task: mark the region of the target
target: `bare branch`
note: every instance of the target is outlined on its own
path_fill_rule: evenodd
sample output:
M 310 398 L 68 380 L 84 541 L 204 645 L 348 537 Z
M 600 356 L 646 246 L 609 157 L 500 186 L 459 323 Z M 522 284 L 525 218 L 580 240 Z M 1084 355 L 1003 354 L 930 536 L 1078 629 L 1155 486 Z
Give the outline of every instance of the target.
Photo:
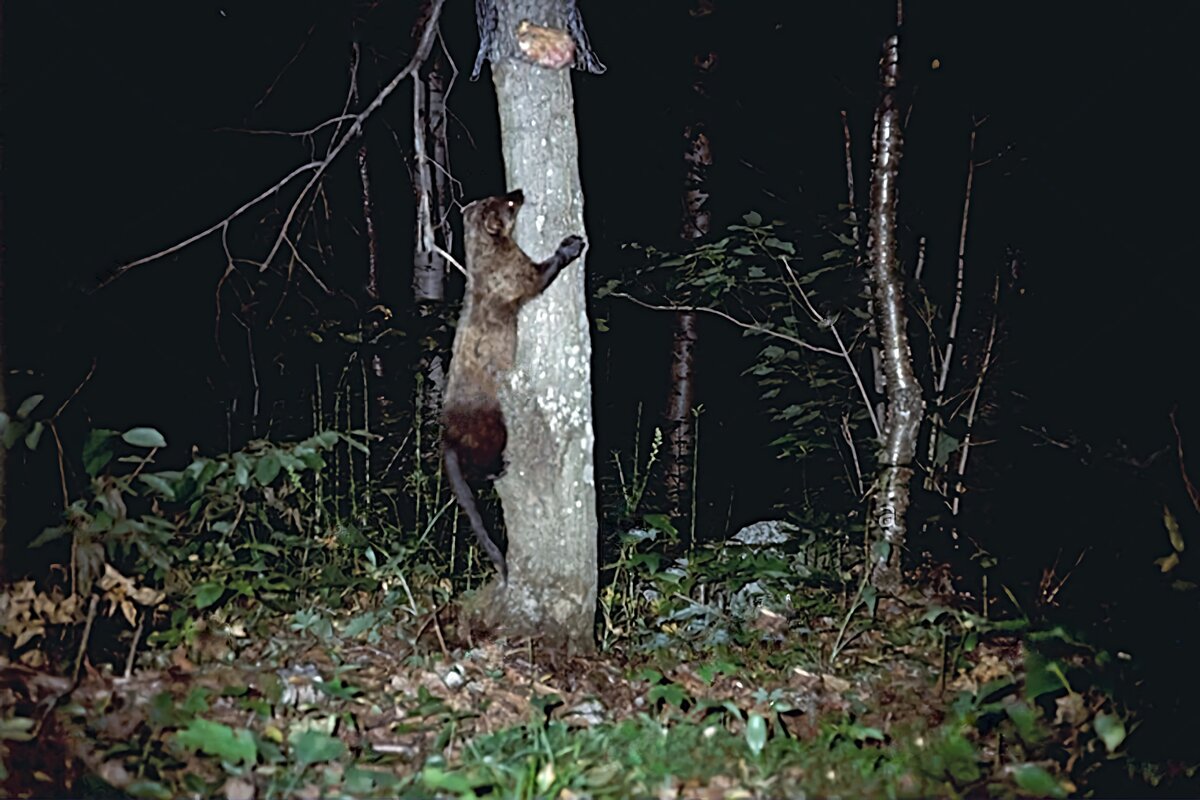
M 217 231 L 224 229 L 248 210 L 263 200 L 279 192 L 295 178 L 306 172 L 313 173 L 289 208 L 276 238 L 267 256 L 260 265 L 260 272 L 266 270 L 288 237 L 288 232 L 302 203 L 322 177 L 330 165 L 355 137 L 369 117 L 378 110 L 404 79 L 418 69 L 428 55 L 438 30 L 437 21 L 445 0 L 433 0 L 433 9 L 416 51 L 410 60 L 360 113 L 353 115 L 343 114 L 337 118 L 338 124 L 350 118 L 352 122 L 329 149 L 324 159 L 309 162 L 295 169 L 280 181 L 243 204 L 219 222 L 174 245 L 119 267 L 108 277 L 101 281 L 97 289 L 102 288 L 132 269 L 179 251 Z
M 699 312 L 712 314 L 722 318 L 740 327 L 755 333 L 759 333 L 788 342 L 809 351 L 840 357 L 841 353 L 831 349 L 813 345 L 803 340 L 788 335 L 756 323 L 748 323 L 720 310 L 701 306 L 665 305 L 654 305 L 622 292 L 612 292 L 611 296 L 626 299 L 647 309 L 654 310 L 676 312 Z
M 366 108 L 356 116 L 354 121 L 319 165 L 307 184 L 293 203 L 286 216 L 275 243 L 264 260 L 260 271 L 264 271 L 272 261 L 287 234 L 288 229 L 303 199 L 322 176 L 327 168 L 357 134 L 361 129 L 366 119 L 377 110 L 396 89 L 403 80 L 416 71 L 428 56 L 438 29 L 437 23 L 444 0 L 433 0 L 433 7 L 417 51 L 406 66 L 380 91 Z
M 780 259 L 786 270 L 793 287 L 799 294 L 801 301 L 810 317 L 819 327 L 825 327 L 830 330 L 840 350 L 839 355 L 844 359 L 860 393 L 869 416 L 877 439 L 882 439 L 882 433 L 880 425 L 858 370 L 854 363 L 849 350 L 840 336 L 834 320 L 820 314 L 811 303 L 793 271 L 787 258 L 781 255 Z
M 975 168 L 974 159 L 976 132 L 973 128 L 970 135 L 967 175 L 963 209 L 961 219 L 957 258 L 957 270 L 954 301 L 946 345 L 941 361 L 941 368 L 936 387 L 936 395 L 934 405 L 935 411 L 939 410 L 945 391 L 957 336 L 958 324 L 962 304 L 965 268 L 965 253 Z
M 951 513 L 955 516 L 959 515 L 961 497 L 965 488 L 964 481 L 969 453 L 972 443 L 972 439 L 978 403 L 987 373 L 992 363 L 994 346 L 997 330 L 998 312 L 994 312 L 983 357 L 972 393 L 969 407 L 966 418 L 966 432 L 960 450 L 960 456 L 957 468 L 957 480 L 954 495 L 951 504 Z M 999 292 L 999 280 L 997 276 L 993 296 L 994 307 L 998 306 Z
M 317 24 L 312 23 L 306 33 L 305 39 L 289 61 L 283 67 L 276 76 L 261 97 L 255 104 L 253 108 L 255 110 L 262 106 L 271 95 L 279 81 L 287 72 L 303 52 L 310 40 Z
M 1191 480 L 1187 472 L 1185 462 L 1182 435 L 1176 420 L 1176 409 L 1171 410 L 1169 417 L 1176 439 L 1176 448 L 1180 471 L 1185 487 L 1188 496 L 1196 510 L 1200 513 L 1200 492 Z
M 844 413 L 841 418 L 840 423 L 840 432 L 849 449 L 851 454 L 854 471 L 853 479 L 856 485 L 859 496 L 861 497 L 865 494 L 865 490 L 862 472 L 852 434 L 849 422 L 849 414 Z
M 323 129 L 332 125 L 337 125 L 347 120 L 355 119 L 355 114 L 341 114 L 325 120 L 313 127 L 306 130 L 294 131 L 267 129 L 258 129 L 225 127 L 215 128 L 216 132 L 238 133 L 247 135 L 268 136 L 279 136 L 299 138 L 311 137 Z
M 456 260 L 453 256 L 435 243 L 433 246 L 435 252 L 442 256 L 444 258 L 465 276 L 468 274 L 464 266 Z
M 258 203 L 281 190 L 294 178 L 306 171 L 318 168 L 322 162 L 313 161 L 298 167 L 277 183 L 244 204 L 219 222 L 174 245 L 119 267 L 108 277 L 101 281 L 97 289 L 103 288 L 133 268 L 154 261 L 181 250 L 213 233 L 228 227 L 230 223 Z
M 860 241 L 859 221 L 857 215 L 855 183 L 853 169 L 851 138 L 851 133 L 849 125 L 847 112 L 843 109 L 840 113 L 843 130 L 845 167 L 846 173 L 848 210 L 848 221 L 851 226 L 851 233 L 857 252 Z

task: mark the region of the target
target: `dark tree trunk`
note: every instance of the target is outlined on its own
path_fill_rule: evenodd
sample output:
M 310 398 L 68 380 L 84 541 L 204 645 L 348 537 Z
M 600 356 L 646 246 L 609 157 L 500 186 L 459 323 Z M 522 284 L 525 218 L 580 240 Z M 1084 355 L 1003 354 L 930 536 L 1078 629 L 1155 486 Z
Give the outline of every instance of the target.
M 501 403 L 508 427 L 507 472 L 497 483 L 507 529 L 509 578 L 507 585 L 493 584 L 485 595 L 484 619 L 503 632 L 531 635 L 581 651 L 592 650 L 598 571 L 590 375 L 591 347 L 585 300 L 584 263 L 566 268 L 545 293 L 520 311 L 516 364 L 507 387 L 501 387 Z M 576 7 L 570 0 L 500 0 L 480 4 L 481 43 L 491 61 L 497 99 L 508 190 L 523 189 L 527 205 L 518 218 L 514 238 L 533 259 L 546 258 L 566 235 L 584 233 L 583 205 L 570 74 L 567 70 L 547 68 L 521 59 L 514 35 L 521 20 L 569 33 L 576 47 L 576 62 L 587 66 L 586 41 Z
M 897 242 L 898 180 L 902 146 L 901 117 L 896 95 L 899 78 L 897 36 L 888 39 L 881 61 L 882 96 L 875 116 L 868 251 L 875 323 L 881 343 L 887 411 L 883 432 L 879 471 L 871 497 L 867 531 L 871 542 L 871 581 L 878 589 L 895 593 L 902 585 L 901 558 L 906 536 L 906 517 L 910 502 L 910 487 L 924 404 L 921 388 L 914 375 Z
M 683 130 L 685 168 L 680 236 L 685 245 L 708 234 L 711 227 L 711 213 L 709 208 L 708 173 L 713 161 L 709 132 L 710 106 L 709 96 L 711 76 L 717 64 L 717 54 L 706 45 L 712 31 L 715 2 L 711 0 L 693 0 L 688 10 L 698 45 L 693 57 L 689 119 Z M 698 334 L 696 312 L 678 312 L 673 332 L 670 384 L 666 406 L 666 450 L 664 461 L 666 499 L 670 515 L 693 529 L 695 521 L 690 519 L 694 487 L 693 465 L 696 453 L 695 386 L 695 364 Z

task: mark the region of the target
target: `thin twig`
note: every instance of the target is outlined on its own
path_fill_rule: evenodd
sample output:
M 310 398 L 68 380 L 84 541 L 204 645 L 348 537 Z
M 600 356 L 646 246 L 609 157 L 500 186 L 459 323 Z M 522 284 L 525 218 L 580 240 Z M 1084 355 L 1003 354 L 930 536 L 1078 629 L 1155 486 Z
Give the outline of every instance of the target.
M 848 209 L 848 221 L 851 226 L 851 233 L 856 249 L 856 255 L 861 255 L 858 251 L 860 243 L 860 228 L 857 215 L 855 183 L 853 168 L 851 140 L 851 135 L 847 112 L 843 109 L 840 113 L 843 128 L 844 140 L 844 152 L 847 188 Z
M 841 353 L 831 349 L 813 345 L 805 341 L 755 323 L 748 323 L 720 310 L 701 306 L 665 305 L 657 305 L 648 303 L 623 292 L 612 292 L 611 296 L 626 299 L 645 308 L 652 310 L 676 312 L 701 312 L 715 315 L 747 330 L 783 340 L 805 349 L 812 351 L 840 357 Z
M 234 220 L 264 199 L 277 193 L 293 179 L 304 172 L 318 168 L 323 162 L 312 161 L 295 169 L 280 181 L 243 204 L 237 209 L 219 222 L 177 243 L 155 253 L 118 267 L 111 275 L 101 281 L 94 291 L 104 288 L 133 268 L 152 262 L 179 251 L 217 231 L 225 228 Z
M 82 664 L 84 660 L 91 631 L 95 619 L 99 595 L 92 594 L 82 634 L 82 638 L 72 671 L 71 690 L 78 686 L 81 672 Z
M 1182 478 L 1187 493 L 1196 510 L 1200 513 L 1200 492 L 1192 482 L 1186 470 L 1182 436 L 1176 420 L 1176 411 L 1174 407 L 1169 414 L 1169 418 L 1176 437 L 1176 443 L 1177 457 Z
M 993 349 L 997 328 L 998 311 L 993 315 L 988 337 L 966 418 L 966 432 L 961 446 L 955 491 L 951 506 L 952 515 L 957 516 L 959 512 L 961 496 L 965 488 L 964 483 L 968 457 L 972 442 L 973 429 L 979 400 L 986 375 L 992 362 Z M 999 280 L 997 276 L 994 291 L 994 303 L 998 302 Z
M 279 192 L 299 175 L 310 172 L 311 176 L 289 208 L 274 243 L 260 267 L 260 272 L 266 270 L 283 244 L 300 205 L 336 158 L 356 136 L 367 119 L 378 110 L 404 79 L 418 69 L 428 55 L 438 29 L 437 21 L 445 0 L 433 0 L 433 8 L 416 52 L 408 62 L 360 113 L 353 115 L 352 122 L 331 147 L 323 159 L 311 161 L 296 168 L 275 184 L 244 203 L 222 220 L 175 244 L 149 255 L 120 266 L 97 286 L 97 290 L 106 286 L 133 268 L 152 262 L 179 251 L 211 234 L 228 226 L 248 210 L 263 200 Z M 337 121 L 339 125 L 352 117 L 344 113 Z
M 841 432 L 850 450 L 855 473 L 855 478 L 859 497 L 863 496 L 865 492 L 861 468 L 854 443 L 849 423 L 849 414 L 843 414 L 841 418 Z
M 271 95 L 279 81 L 287 72 L 303 52 L 311 38 L 316 26 L 315 21 L 307 31 L 304 40 L 288 62 L 283 67 L 276 76 L 260 98 L 254 105 L 253 110 L 257 110 Z
M 64 510 L 68 508 L 70 504 L 69 493 L 65 473 L 65 454 L 55 421 L 52 417 L 48 425 L 54 438 L 56 446 L 57 463 L 60 479 L 60 484 L 62 495 Z
M 56 446 L 57 463 L 59 472 L 61 489 L 63 497 L 63 509 L 70 505 L 69 495 L 65 473 L 65 459 L 63 446 L 57 429 L 56 422 L 70 404 L 78 395 L 83 388 L 90 380 L 96 371 L 97 362 L 94 357 L 91 366 L 88 372 L 67 398 L 63 401 L 47 421 L 49 427 L 55 440 Z
M 438 29 L 438 20 L 444 0 L 433 0 L 433 6 L 418 48 L 409 62 L 376 96 L 364 110 L 355 116 L 354 121 L 334 146 L 329 151 L 325 159 L 320 162 L 308 183 L 297 197 L 286 215 L 275 242 L 264 261 L 263 270 L 270 264 L 278 250 L 303 199 L 323 175 L 330 164 L 359 132 L 367 118 L 376 111 L 405 78 L 417 70 L 427 57 Z
M 438 245 L 434 244 L 433 248 L 435 252 L 442 256 L 465 276 L 467 275 L 467 271 L 464 266 L 459 263 L 452 255 Z
M 88 372 L 67 398 L 63 402 L 53 414 L 51 419 L 57 419 L 65 410 L 90 380 L 95 373 L 97 362 L 94 357 L 91 366 Z
M 780 259 L 786 269 L 793 288 L 797 291 L 806 311 L 814 322 L 820 327 L 827 327 L 831 332 L 840 349 L 840 353 L 835 353 L 844 359 L 859 391 L 872 423 L 877 438 L 882 440 L 882 431 L 859 372 L 855 365 L 848 349 L 840 336 L 834 320 L 823 316 L 814 307 L 790 266 L 789 260 L 782 255 Z
M 145 625 L 145 612 L 143 612 L 136 627 L 128 654 L 124 672 L 124 678 L 128 680 L 131 676 L 138 644 Z
M 333 125 L 337 125 L 345 121 L 355 119 L 355 114 L 342 114 L 327 119 L 315 126 L 306 130 L 296 131 L 265 129 L 256 129 L 229 127 L 216 128 L 214 132 L 236 133 L 248 135 L 257 135 L 266 136 L 270 135 L 300 138 L 311 137 L 324 128 Z
M 946 388 L 950 366 L 957 337 L 958 323 L 962 305 L 965 269 L 965 251 L 966 247 L 975 168 L 974 159 L 976 132 L 973 128 L 970 135 L 967 176 L 964 194 L 964 202 L 960 226 L 960 236 L 958 244 L 955 296 L 945 349 L 941 361 L 941 368 L 936 387 L 935 410 L 940 409 L 940 404 Z

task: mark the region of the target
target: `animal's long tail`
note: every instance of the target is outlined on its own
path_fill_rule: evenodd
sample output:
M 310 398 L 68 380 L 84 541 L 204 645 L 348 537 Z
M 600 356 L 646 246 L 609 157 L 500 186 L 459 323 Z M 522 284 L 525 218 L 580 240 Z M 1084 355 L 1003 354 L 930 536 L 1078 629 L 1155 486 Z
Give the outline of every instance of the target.
M 473 492 L 463 476 L 457 453 L 452 447 L 447 447 L 443 455 L 447 474 L 452 488 L 460 505 L 467 515 L 479 544 L 495 564 L 505 582 L 507 582 L 507 568 L 506 559 L 489 535 L 478 510 Z

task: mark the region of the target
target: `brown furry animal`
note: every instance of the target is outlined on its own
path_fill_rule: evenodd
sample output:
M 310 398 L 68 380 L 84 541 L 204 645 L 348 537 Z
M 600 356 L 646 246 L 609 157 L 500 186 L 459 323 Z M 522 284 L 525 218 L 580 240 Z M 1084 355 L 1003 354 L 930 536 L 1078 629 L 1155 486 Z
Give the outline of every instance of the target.
M 467 280 L 464 303 L 454 341 L 443 406 L 444 464 L 452 487 L 482 547 L 507 581 L 507 562 L 484 525 L 468 481 L 493 478 L 503 474 L 507 431 L 497 392 L 514 365 L 517 340 L 517 315 L 520 308 L 547 288 L 561 270 L 579 256 L 585 244 L 580 236 L 568 236 L 548 259 L 537 263 L 522 251 L 511 236 L 517 215 L 525 199 L 518 189 L 506 195 L 481 199 L 464 207 L 464 220 Z

